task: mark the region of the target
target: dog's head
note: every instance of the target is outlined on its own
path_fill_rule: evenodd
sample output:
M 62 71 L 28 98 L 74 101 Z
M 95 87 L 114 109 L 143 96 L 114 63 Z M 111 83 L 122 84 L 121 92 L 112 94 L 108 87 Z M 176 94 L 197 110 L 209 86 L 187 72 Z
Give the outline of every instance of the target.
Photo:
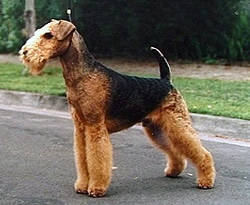
M 73 33 L 76 29 L 74 25 L 68 21 L 62 20 L 51 20 L 51 22 L 45 25 L 41 28 L 36 31 L 33 37 L 30 38 L 22 47 L 19 52 L 20 58 L 23 62 L 29 69 L 31 74 L 39 74 L 42 70 L 48 59 L 58 56 L 64 53 L 67 49 L 69 45 L 72 38 Z

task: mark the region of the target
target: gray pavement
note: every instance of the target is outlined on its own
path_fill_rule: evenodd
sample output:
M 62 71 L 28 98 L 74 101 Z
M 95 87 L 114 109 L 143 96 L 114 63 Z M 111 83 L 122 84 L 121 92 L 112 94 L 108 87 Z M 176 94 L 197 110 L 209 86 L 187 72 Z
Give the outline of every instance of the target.
M 217 173 L 216 185 L 214 189 L 208 190 L 200 190 L 195 187 L 195 170 L 190 164 L 179 178 L 173 179 L 164 177 L 163 171 L 165 164 L 164 156 L 156 149 L 150 143 L 139 126 L 135 126 L 130 129 L 111 135 L 114 148 L 114 165 L 118 169 L 113 171 L 112 182 L 107 197 L 99 199 L 90 198 L 85 195 L 74 194 L 73 185 L 76 176 L 73 155 L 72 142 L 73 125 L 68 110 L 65 97 L 46 96 L 21 92 L 0 91 L 0 201 L 0 205 L 39 204 L 65 204 L 69 205 L 86 204 L 174 204 L 193 204 L 203 204 L 248 205 L 250 198 L 250 161 L 249 157 L 250 151 L 250 121 L 192 114 L 192 119 L 206 148 L 210 150 L 214 156 Z
M 165 166 L 165 159 L 161 152 L 153 147 L 139 126 L 111 135 L 114 151 L 114 166 L 118 168 L 113 171 L 113 178 L 107 196 L 103 198 L 96 199 L 74 193 L 73 184 L 76 177 L 73 156 L 72 122 L 68 113 L 63 112 L 25 107 L 0 105 L 0 154 L 1 158 L 0 165 L 0 205 L 18 205 L 22 204 L 39 205 L 46 205 L 115 204 L 127 205 L 136 204 L 161 205 L 165 204 L 174 205 L 184 204 L 189 205 L 199 204 L 203 205 L 248 205 L 250 198 L 250 161 L 249 157 L 250 151 L 250 143 L 236 145 L 230 141 L 219 142 L 214 138 L 201 133 L 202 140 L 205 147 L 212 152 L 215 160 L 217 175 L 215 188 L 210 190 L 197 189 L 195 183 L 195 169 L 189 164 L 186 170 L 177 178 L 164 178 L 163 170 Z

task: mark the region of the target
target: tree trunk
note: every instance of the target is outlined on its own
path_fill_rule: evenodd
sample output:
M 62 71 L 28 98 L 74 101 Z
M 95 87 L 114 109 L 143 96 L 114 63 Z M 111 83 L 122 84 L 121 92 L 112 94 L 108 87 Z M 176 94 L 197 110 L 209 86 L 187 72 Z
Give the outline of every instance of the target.
M 35 0 L 25 0 L 25 9 L 24 13 L 25 25 L 26 34 L 27 38 L 29 38 L 33 36 L 36 29 L 36 19 L 34 3 Z

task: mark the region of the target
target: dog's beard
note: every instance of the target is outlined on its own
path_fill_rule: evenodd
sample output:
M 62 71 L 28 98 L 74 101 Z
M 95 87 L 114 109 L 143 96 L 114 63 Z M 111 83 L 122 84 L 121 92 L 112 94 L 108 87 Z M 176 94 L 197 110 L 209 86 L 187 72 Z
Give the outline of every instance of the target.
M 29 49 L 29 53 L 25 54 L 24 55 L 24 51 L 23 47 L 19 52 L 20 56 L 20 60 L 28 67 L 29 71 L 30 74 L 35 75 L 39 75 L 42 71 L 47 61 L 47 58 L 43 57 L 44 56 L 39 55 L 39 52 L 34 50 L 31 52 Z M 32 52 L 32 56 L 31 54 Z
M 30 62 L 23 60 L 23 63 L 28 67 L 29 71 L 30 74 L 35 75 L 39 75 L 42 71 L 47 61 L 45 60 L 42 61 L 38 63 Z

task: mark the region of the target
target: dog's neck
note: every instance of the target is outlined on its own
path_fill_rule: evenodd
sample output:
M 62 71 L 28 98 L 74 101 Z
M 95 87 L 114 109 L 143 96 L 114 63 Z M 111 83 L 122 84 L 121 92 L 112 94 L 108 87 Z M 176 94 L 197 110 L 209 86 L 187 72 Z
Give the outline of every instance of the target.
M 93 64 L 95 63 L 95 59 L 94 58 L 90 53 L 83 39 L 80 34 L 76 31 L 73 34 L 71 41 L 67 50 L 64 54 L 60 56 L 60 60 L 63 70 L 63 75 L 65 79 L 66 85 L 70 86 L 70 84 L 76 81 L 84 76 L 88 75 L 89 72 L 93 70 Z

